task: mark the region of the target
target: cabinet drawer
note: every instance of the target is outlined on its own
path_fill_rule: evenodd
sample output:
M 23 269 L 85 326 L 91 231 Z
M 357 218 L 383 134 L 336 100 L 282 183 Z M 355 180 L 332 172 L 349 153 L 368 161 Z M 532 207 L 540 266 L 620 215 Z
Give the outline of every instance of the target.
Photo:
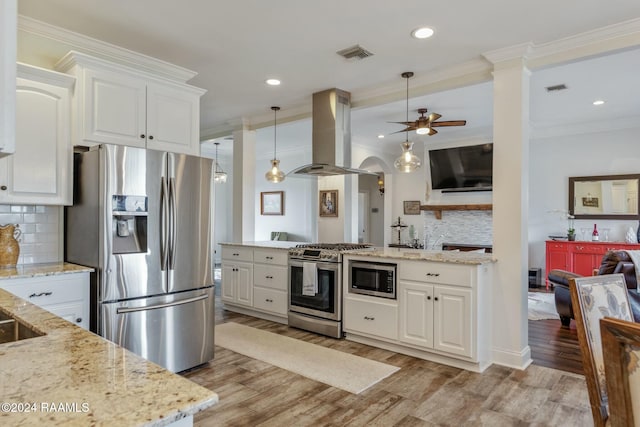
M 473 274 L 473 267 L 457 264 L 457 265 L 441 263 L 407 261 L 399 264 L 399 279 L 424 282 L 448 284 L 467 287 L 471 286 Z
M 550 242 L 548 240 L 547 245 L 547 249 L 562 251 L 567 251 L 568 247 L 567 243 L 555 242 L 556 241 Z
M 573 251 L 577 253 L 603 254 L 606 252 L 606 247 L 601 245 L 595 244 L 575 244 L 573 247 Z
M 253 303 L 255 308 L 279 314 L 283 315 L 287 315 L 287 293 L 284 291 L 259 287 L 254 287 L 254 299 Z
M 253 262 L 253 249 L 244 247 L 232 246 L 222 246 L 222 259 L 227 260 L 238 261 L 242 261 Z
M 396 305 L 347 298 L 345 301 L 344 313 L 345 329 L 349 331 L 360 332 L 375 336 L 396 340 L 398 337 L 398 309 Z
M 286 291 L 288 288 L 288 268 L 284 266 L 275 266 L 259 264 L 254 264 L 254 269 L 253 280 L 254 285 L 261 286 Z
M 46 306 L 52 304 L 58 304 L 72 301 L 83 300 L 88 293 L 88 273 L 86 274 L 70 274 L 38 277 L 34 278 L 25 278 L 0 280 L 0 288 L 12 293 L 17 296 L 39 306 Z
M 270 249 L 272 250 L 260 249 L 254 249 L 254 262 L 259 263 L 278 265 L 286 266 L 288 263 L 288 251 L 284 250 Z

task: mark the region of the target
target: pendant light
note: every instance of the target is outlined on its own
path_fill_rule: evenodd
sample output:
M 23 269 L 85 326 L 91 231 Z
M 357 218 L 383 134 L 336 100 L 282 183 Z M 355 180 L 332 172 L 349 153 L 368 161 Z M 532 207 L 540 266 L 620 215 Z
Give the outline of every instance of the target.
M 413 172 L 421 166 L 421 160 L 412 152 L 413 142 L 409 142 L 409 132 L 407 126 L 406 135 L 406 140 L 401 145 L 403 150 L 402 155 L 395 160 L 394 164 L 395 168 L 402 172 L 407 173 Z M 409 100 L 409 79 L 415 74 L 412 72 L 405 72 L 400 75 L 407 80 L 406 87 L 406 120 L 408 123 L 408 118 L 409 110 L 408 106 Z
M 274 156 L 271 162 L 271 168 L 265 175 L 266 179 L 271 182 L 276 183 L 282 182 L 285 178 L 284 173 L 279 168 L 279 161 L 276 155 L 276 129 L 277 125 L 276 118 L 277 112 L 281 108 L 273 105 L 271 108 L 274 112 Z
M 223 171 L 218 162 L 218 148 L 219 142 L 215 142 L 216 149 L 215 153 L 214 168 L 214 183 L 226 183 L 227 178 L 227 174 Z

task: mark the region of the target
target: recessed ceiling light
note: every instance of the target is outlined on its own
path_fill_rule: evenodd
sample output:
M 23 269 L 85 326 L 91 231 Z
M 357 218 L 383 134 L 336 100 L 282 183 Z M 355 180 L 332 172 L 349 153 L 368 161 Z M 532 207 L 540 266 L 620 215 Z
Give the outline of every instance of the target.
M 385 136 L 383 134 L 379 134 L 378 137 L 379 139 L 383 139 Z
M 416 29 L 411 33 L 412 37 L 416 38 L 417 39 L 425 39 L 430 37 L 434 34 L 434 30 L 428 27 L 422 27 L 417 29 Z
M 597 100 L 593 102 L 593 105 L 597 106 L 602 105 L 606 102 L 602 100 Z
M 273 86 L 277 86 L 281 84 L 281 81 L 277 79 L 269 78 L 271 79 L 267 79 L 266 82 L 267 84 Z

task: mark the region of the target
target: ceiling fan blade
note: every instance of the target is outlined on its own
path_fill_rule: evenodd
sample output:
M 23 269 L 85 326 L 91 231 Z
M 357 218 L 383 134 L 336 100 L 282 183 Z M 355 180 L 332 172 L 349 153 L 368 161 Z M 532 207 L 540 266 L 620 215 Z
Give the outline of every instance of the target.
M 429 122 L 433 122 L 437 120 L 442 117 L 440 114 L 435 113 L 431 113 L 430 115 L 429 113 L 428 120 Z
M 456 121 L 448 121 L 432 122 L 431 125 L 433 127 L 439 127 L 458 126 L 462 126 L 466 125 L 466 120 L 460 120 Z
M 429 130 L 428 136 L 429 134 L 429 136 L 439 133 L 436 130 L 430 127 Z
M 393 132 L 389 135 L 391 135 L 399 133 L 403 133 L 409 131 L 415 130 L 415 128 L 409 127 L 406 128 L 395 132 Z
M 415 122 L 414 121 L 411 121 L 407 122 L 388 122 L 386 123 L 401 124 L 405 126 L 414 126 L 415 124 Z

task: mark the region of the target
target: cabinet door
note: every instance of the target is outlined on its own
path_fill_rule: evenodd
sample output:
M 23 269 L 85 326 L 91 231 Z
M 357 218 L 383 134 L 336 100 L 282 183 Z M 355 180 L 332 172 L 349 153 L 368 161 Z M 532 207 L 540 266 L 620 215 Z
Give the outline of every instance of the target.
M 221 267 L 221 300 L 228 302 L 235 302 L 235 284 L 236 278 L 235 269 L 235 265 L 226 263 L 223 263 Z
M 547 242 L 546 251 L 546 273 L 554 269 L 569 270 L 571 269 L 570 262 L 570 255 L 566 243 Z
M 100 143 L 110 143 L 144 148 L 146 144 L 146 85 L 145 81 L 131 76 L 104 71 L 86 69 L 84 73 L 84 104 L 79 105 L 86 110 L 81 112 L 82 120 L 82 139 L 89 142 Z
M 0 192 L 0 203 L 13 204 L 35 204 L 72 205 L 72 147 L 70 139 L 70 94 L 69 89 L 45 83 L 19 78 L 17 82 L 16 101 L 16 149 L 13 155 L 3 159 L 0 165 L 0 185 L 7 188 Z
M 434 286 L 434 348 L 446 352 L 463 356 L 475 357 L 471 334 L 472 328 L 472 290 L 459 288 Z
M 576 252 L 572 254 L 572 259 L 573 267 L 572 271 L 578 274 L 585 276 L 592 276 L 594 269 L 599 267 L 602 256 L 589 253 Z
M 400 322 L 400 341 L 428 348 L 433 348 L 433 286 L 415 283 L 401 281 L 399 284 Z
M 252 271 L 253 269 L 251 264 L 239 263 L 236 266 L 236 303 L 252 307 L 253 305 L 253 276 Z
M 89 330 L 89 324 L 88 305 L 85 305 L 81 302 L 72 302 L 74 303 L 61 304 L 46 306 L 42 307 L 60 317 L 85 329 Z
M 199 120 L 199 95 L 194 94 L 187 91 L 172 87 L 149 83 L 147 87 L 147 148 L 194 155 L 200 155 L 199 130 L 198 126 Z

